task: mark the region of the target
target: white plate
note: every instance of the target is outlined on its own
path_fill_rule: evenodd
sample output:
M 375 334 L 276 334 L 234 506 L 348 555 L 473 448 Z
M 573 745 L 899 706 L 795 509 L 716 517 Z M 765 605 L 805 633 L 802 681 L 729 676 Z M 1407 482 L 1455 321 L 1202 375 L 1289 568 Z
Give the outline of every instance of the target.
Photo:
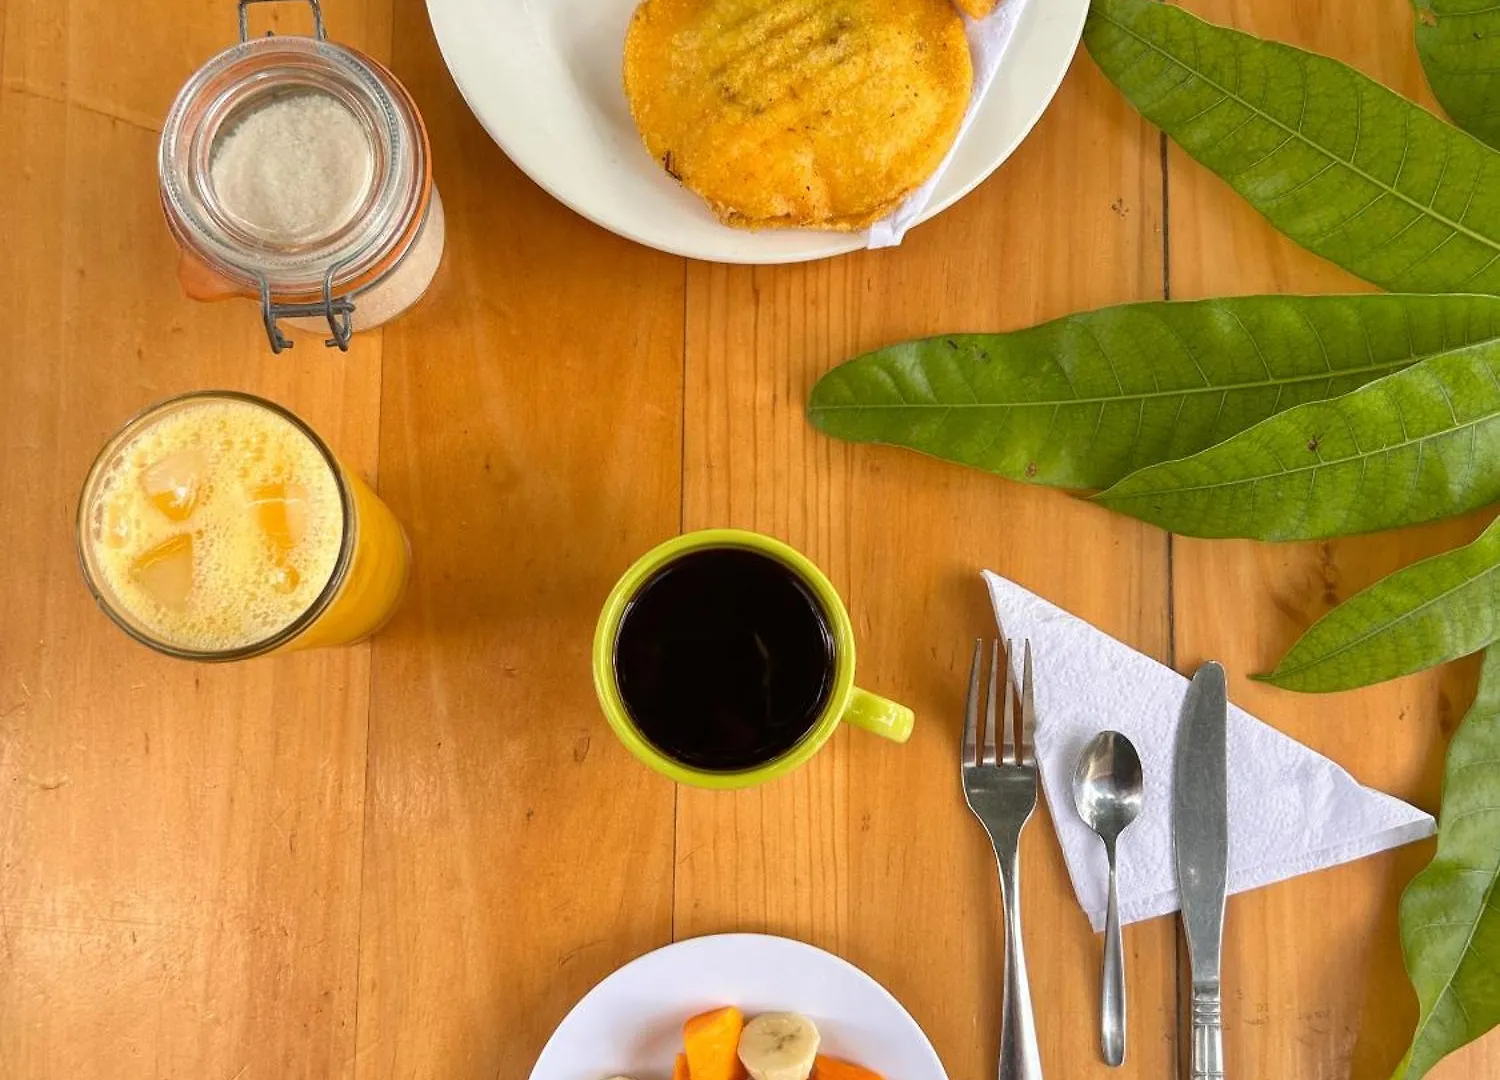
M 839 254 L 864 246 L 863 235 L 817 231 L 742 231 L 720 225 L 697 197 L 679 187 L 647 153 L 632 122 L 622 87 L 621 62 L 624 33 L 637 0 L 427 0 L 429 15 L 445 61 L 472 111 L 507 155 L 539 185 L 575 211 L 615 233 L 668 252 L 713 261 L 752 263 L 796 262 Z M 982 181 L 1012 153 L 1040 117 L 1064 77 L 1081 35 L 1089 0 L 1032 0 L 1026 7 L 993 82 L 923 215 L 924 221 L 949 206 Z
M 639 1080 L 666 1080 L 682 1047 L 682 1022 L 701 1011 L 733 1004 L 749 1016 L 768 1011 L 795 1011 L 811 1017 L 821 1030 L 822 1052 L 873 1068 L 889 1080 L 948 1080 L 936 1053 L 915 1021 L 886 990 L 856 967 L 817 948 L 783 938 L 751 934 L 729 934 L 684 940 L 643 956 L 611 974 L 580 1000 L 551 1036 L 531 1074 L 531 1080 L 601 1080 L 621 1073 Z

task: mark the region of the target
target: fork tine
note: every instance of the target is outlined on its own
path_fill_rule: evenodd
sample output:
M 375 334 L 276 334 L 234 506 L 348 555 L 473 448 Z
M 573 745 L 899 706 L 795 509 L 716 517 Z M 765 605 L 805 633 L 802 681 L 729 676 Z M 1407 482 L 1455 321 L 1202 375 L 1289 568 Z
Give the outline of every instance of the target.
M 1032 646 L 1028 638 L 1024 644 L 1024 665 L 1022 687 L 1021 732 L 1021 761 L 1026 764 L 1035 764 L 1034 742 L 1035 714 Z
M 996 764 L 996 707 L 999 642 L 998 637 L 991 645 L 989 683 L 986 695 L 985 717 L 986 723 L 982 743 L 981 764 L 990 765 Z
M 1003 742 L 1002 761 L 1007 764 L 1016 764 L 1018 760 L 1015 738 L 1015 691 L 1014 682 L 1011 676 L 1011 666 L 1014 650 L 1011 644 L 1007 642 L 1006 663 L 1002 676 L 1004 685 L 1003 727 Z
M 975 643 L 965 707 L 965 721 L 962 746 L 962 765 L 971 766 L 975 764 L 977 753 L 977 726 L 979 711 L 979 682 L 981 674 L 982 639 L 976 639 Z

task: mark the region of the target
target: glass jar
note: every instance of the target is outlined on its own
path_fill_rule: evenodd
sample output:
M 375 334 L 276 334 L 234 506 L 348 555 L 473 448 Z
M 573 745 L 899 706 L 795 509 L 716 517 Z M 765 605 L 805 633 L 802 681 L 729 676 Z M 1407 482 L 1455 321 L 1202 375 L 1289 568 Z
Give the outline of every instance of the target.
M 204 301 L 242 296 L 257 299 L 273 353 L 292 346 L 280 331 L 280 319 L 299 329 L 330 332 L 327 344 L 347 350 L 351 333 L 373 328 L 405 311 L 424 294 L 441 261 L 445 230 L 442 204 L 432 177 L 428 134 L 410 94 L 386 67 L 356 51 L 327 41 L 318 0 L 310 0 L 316 35 L 249 37 L 247 7 L 266 0 L 239 0 L 240 41 L 208 61 L 181 89 L 164 123 L 158 158 L 161 198 L 169 227 L 182 252 L 178 275 L 187 296 Z

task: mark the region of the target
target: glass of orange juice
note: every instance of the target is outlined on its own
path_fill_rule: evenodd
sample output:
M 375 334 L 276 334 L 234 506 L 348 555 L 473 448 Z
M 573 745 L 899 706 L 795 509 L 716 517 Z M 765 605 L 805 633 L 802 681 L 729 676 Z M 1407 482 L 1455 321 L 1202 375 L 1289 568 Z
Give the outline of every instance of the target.
M 342 466 L 328 446 L 299 418 L 271 401 L 234 391 L 209 391 L 182 395 L 152 406 L 128 422 L 104 447 L 88 473 L 77 514 L 77 544 L 84 577 L 102 609 L 132 637 L 167 655 L 203 661 L 229 661 L 281 651 L 350 643 L 374 633 L 391 616 L 404 591 L 410 564 L 409 540 L 391 511 L 356 474 Z

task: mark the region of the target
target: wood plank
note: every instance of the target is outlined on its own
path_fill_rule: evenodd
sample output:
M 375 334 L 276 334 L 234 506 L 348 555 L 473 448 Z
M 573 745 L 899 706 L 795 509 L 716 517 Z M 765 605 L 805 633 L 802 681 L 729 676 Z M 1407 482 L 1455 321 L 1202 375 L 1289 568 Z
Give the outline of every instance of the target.
M 973 637 L 994 630 L 977 573 L 984 566 L 1014 577 L 1156 656 L 1168 650 L 1165 543 L 1159 534 L 1077 502 L 889 449 L 844 447 L 812 431 L 802 415 L 807 391 L 822 372 L 855 351 L 916 335 L 967 329 L 1009 329 L 1088 306 L 1161 295 L 1159 144 L 1085 59 L 1079 59 L 1040 128 L 998 175 L 939 219 L 914 231 L 900 249 L 781 269 L 689 265 L 684 525 L 749 526 L 790 541 L 817 561 L 844 592 L 860 635 L 860 683 L 913 705 L 919 722 L 912 744 L 899 749 L 862 733 L 841 732 L 808 767 L 772 785 L 734 796 L 683 790 L 678 800 L 677 936 L 756 928 L 809 940 L 859 963 L 896 994 L 929 1032 L 952 1077 L 992 1073 L 998 1039 L 1001 967 L 1000 911 L 993 854 L 961 799 L 957 771 L 961 702 Z M 1039 813 L 1024 843 L 1024 907 L 1044 1066 L 1052 1076 L 1105 1076 L 1096 1051 L 1098 945 L 1071 893 L 1049 822 Z M 1171 924 L 1159 920 L 1129 930 L 1132 1051 L 1125 1076 L 1166 1076 L 1174 1056 L 1175 944 Z M 1059 244 L 1055 222 L 1069 221 L 1071 242 Z
M 1179 540 L 1175 545 L 1177 654 L 1184 671 L 1208 656 L 1225 660 L 1232 675 L 1231 694 L 1243 706 L 1349 768 L 1359 780 L 1436 811 L 1445 743 L 1472 695 L 1475 669 L 1471 662 L 1357 692 L 1328 696 L 1303 696 L 1248 682 L 1249 673 L 1270 669 L 1303 629 L 1337 602 L 1403 564 L 1471 539 L 1483 524 L 1484 514 L 1452 523 L 1334 542 L 1281 545 Z M 1226 1029 L 1230 1076 L 1389 1076 L 1404 1052 L 1415 1022 L 1417 1002 L 1405 978 L 1395 912 L 1402 887 L 1432 854 L 1430 842 L 1274 886 L 1230 901 L 1226 949 Z M 1169 160 L 1171 288 L 1174 298 L 1188 299 L 1228 293 L 1364 291 L 1370 287 L 1283 239 L 1225 184 L 1173 148 Z M 1208 18 L 1342 59 L 1433 108 L 1412 43 L 1410 6 L 1400 0 L 1381 0 L 1355 9 L 1340 3 L 1263 4 L 1239 0 L 1194 0 L 1183 5 Z M 1500 1041 L 1488 1039 L 1432 1071 L 1437 1080 L 1500 1073 Z
M 416 559 L 411 594 L 395 621 L 376 642 L 364 879 L 358 1077 L 523 1078 L 555 1025 L 589 986 L 625 961 L 670 939 L 673 786 L 634 762 L 604 726 L 590 686 L 589 650 L 594 620 L 613 581 L 640 550 L 676 532 L 679 518 L 683 262 L 608 235 L 555 202 L 519 174 L 466 110 L 438 56 L 419 0 L 398 6 L 395 66 L 422 106 L 433 138 L 435 171 L 448 213 L 448 252 L 428 301 L 386 331 L 386 379 L 382 410 L 382 492 L 410 529 Z
M 0 93 L 0 351 L 0 499 L 8 518 L 7 632 L 0 636 L 0 1061 L 7 1076 L 342 1076 L 352 1054 L 368 647 L 213 667 L 166 660 L 129 641 L 92 606 L 75 566 L 72 519 L 84 473 L 104 439 L 135 410 L 172 393 L 208 386 L 234 387 L 270 395 L 307 417 L 356 469 L 374 468 L 381 342 L 362 339 L 347 357 L 304 346 L 272 362 L 254 311 L 193 304 L 178 295 L 175 251 L 156 204 L 155 134 L 95 111 L 8 88 Z

